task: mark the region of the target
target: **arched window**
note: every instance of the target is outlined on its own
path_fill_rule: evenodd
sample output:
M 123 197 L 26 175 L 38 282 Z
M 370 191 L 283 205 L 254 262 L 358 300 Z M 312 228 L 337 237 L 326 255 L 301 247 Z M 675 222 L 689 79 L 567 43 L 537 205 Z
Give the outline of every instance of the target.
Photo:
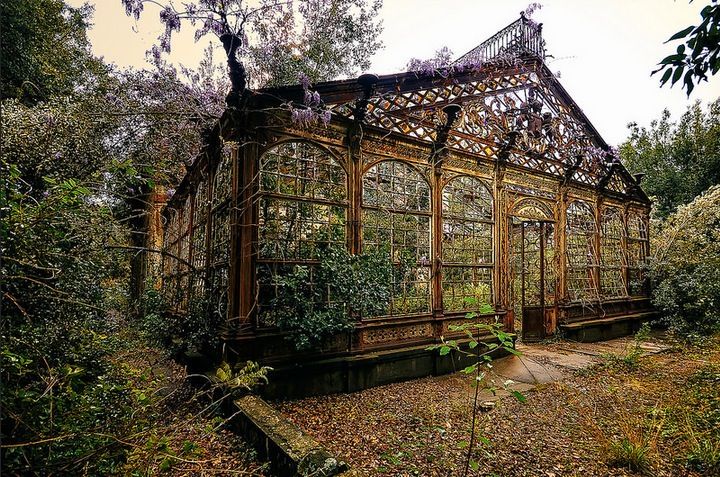
M 601 217 L 601 251 L 600 249 L 601 262 L 600 277 L 601 285 L 600 289 L 603 297 L 621 297 L 627 295 L 623 278 L 624 256 L 622 246 L 623 228 L 624 230 L 621 212 L 618 208 L 612 207 L 608 207 L 603 209 Z
M 344 169 L 325 151 L 305 142 L 288 142 L 273 147 L 261 156 L 259 168 L 258 238 L 256 268 L 258 288 L 259 321 L 265 321 L 268 306 L 277 294 L 277 277 L 290 273 L 298 266 L 308 266 L 310 284 L 313 280 L 313 270 L 325 248 L 333 246 L 346 247 L 345 225 L 347 204 L 346 177 Z
M 598 297 L 597 288 L 594 278 L 594 270 L 597 266 L 597 252 L 595 244 L 596 232 L 595 218 L 592 209 L 589 204 L 578 199 L 569 205 L 566 212 L 566 241 L 567 291 L 570 300 L 590 300 Z
M 431 254 L 430 225 L 431 220 L 430 201 L 430 192 L 428 184 L 418 172 L 410 166 L 398 161 L 387 161 L 376 164 L 367 171 L 363 177 L 362 222 L 363 251 L 378 250 L 387 251 L 393 263 L 392 295 L 386 315 L 397 315 L 431 312 L 431 298 L 430 275 Z
M 443 190 L 442 210 L 443 222 L 443 269 L 442 273 L 443 307 L 445 311 L 460 311 L 476 308 L 480 305 L 492 303 L 493 237 L 493 197 L 485 183 L 478 179 L 466 176 L 461 176 L 451 180 Z
M 627 243 L 628 293 L 631 296 L 639 296 L 645 294 L 643 269 L 647 256 L 649 248 L 649 244 L 647 222 L 643 214 L 638 211 L 631 211 L 628 216 L 627 235 L 626 239 Z

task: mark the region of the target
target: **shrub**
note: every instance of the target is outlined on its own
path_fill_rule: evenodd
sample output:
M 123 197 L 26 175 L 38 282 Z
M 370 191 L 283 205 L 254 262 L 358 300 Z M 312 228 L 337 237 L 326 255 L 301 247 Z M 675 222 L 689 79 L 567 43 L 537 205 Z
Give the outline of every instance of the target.
M 172 355 L 178 355 L 189 351 L 206 352 L 219 342 L 220 314 L 212 312 L 208 299 L 202 298 L 192 300 L 186 313 L 177 313 L 172 311 L 159 290 L 150 282 L 145 288 L 141 301 L 141 314 L 139 322 L 139 328 L 144 338 L 152 344 L 159 347 Z
M 623 438 L 618 442 L 612 443 L 610 448 L 611 454 L 610 464 L 617 467 L 626 468 L 634 472 L 638 472 L 642 474 L 647 474 L 651 466 L 649 458 L 650 446 L 644 441 L 635 442 L 627 438 Z
M 689 204 L 681 207 L 663 224 L 653 240 L 653 247 L 656 252 L 655 257 L 651 264 L 651 278 L 654 284 L 653 301 L 661 313 L 660 322 L 675 331 L 687 336 L 696 335 L 705 335 L 720 330 L 720 186 L 714 186 Z
M 278 290 L 277 296 L 271 300 L 270 321 L 288 334 L 288 338 L 297 349 L 307 349 L 321 345 L 326 338 L 353 328 L 356 316 L 381 314 L 385 312 L 391 296 L 392 265 L 386 252 L 378 251 L 354 256 L 340 247 L 329 247 L 323 254 L 319 265 L 313 270 L 305 266 L 297 266 L 290 273 L 273 277 Z

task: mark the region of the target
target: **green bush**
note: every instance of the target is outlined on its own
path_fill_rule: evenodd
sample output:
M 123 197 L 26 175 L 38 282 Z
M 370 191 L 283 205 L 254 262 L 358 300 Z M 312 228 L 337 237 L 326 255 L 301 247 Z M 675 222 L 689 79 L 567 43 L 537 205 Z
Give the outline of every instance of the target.
M 117 336 L 120 314 L 107 312 L 107 306 L 123 302 L 120 284 L 125 276 L 127 261 L 106 246 L 123 240 L 125 232 L 114 219 L 108 201 L 100 201 L 80 180 L 45 177 L 32 187 L 23 177 L 20 168 L 4 159 L 0 163 L 0 202 L 3 218 L 0 222 L 0 238 L 3 244 L 0 268 L 3 298 L 0 358 L 0 407 L 2 411 L 3 470 L 9 475 L 31 474 L 104 475 L 113 472 L 122 461 L 123 447 L 112 437 L 132 422 L 132 393 L 111 359 L 121 344 Z
M 660 322 L 678 333 L 688 336 L 706 335 L 720 330 L 720 186 L 714 186 L 686 206 L 680 207 L 676 213 L 670 216 L 653 238 L 655 257 L 650 267 L 651 277 L 654 286 L 653 302 L 661 313 Z
M 270 301 L 269 321 L 287 333 L 287 337 L 297 349 L 307 349 L 321 345 L 326 338 L 353 328 L 357 315 L 380 315 L 386 311 L 391 296 L 392 266 L 386 251 L 378 251 L 354 256 L 340 247 L 329 247 L 323 254 L 319 265 L 313 270 L 306 266 L 297 266 L 289 273 L 272 277 L 278 289 L 277 296 Z
M 139 322 L 139 329 L 145 339 L 150 343 L 173 355 L 178 355 L 188 351 L 199 352 L 206 352 L 219 343 L 220 315 L 212 312 L 209 301 L 204 298 L 191 300 L 187 313 L 180 313 L 172 312 L 161 293 L 151 282 L 145 287 L 145 291 L 141 299 L 141 312 Z

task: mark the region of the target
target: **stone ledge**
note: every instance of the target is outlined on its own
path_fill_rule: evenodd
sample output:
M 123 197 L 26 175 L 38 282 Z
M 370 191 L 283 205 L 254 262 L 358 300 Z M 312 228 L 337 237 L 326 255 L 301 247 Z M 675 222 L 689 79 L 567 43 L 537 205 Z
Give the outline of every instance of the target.
M 348 465 L 334 457 L 316 441 L 286 419 L 277 411 L 260 398 L 255 396 L 246 396 L 235 401 L 234 404 L 238 411 L 230 424 L 237 432 L 241 433 L 256 450 L 260 459 L 269 462 L 271 471 L 280 477 L 330 477 L 338 475 L 348 476 L 360 474 L 346 473 Z

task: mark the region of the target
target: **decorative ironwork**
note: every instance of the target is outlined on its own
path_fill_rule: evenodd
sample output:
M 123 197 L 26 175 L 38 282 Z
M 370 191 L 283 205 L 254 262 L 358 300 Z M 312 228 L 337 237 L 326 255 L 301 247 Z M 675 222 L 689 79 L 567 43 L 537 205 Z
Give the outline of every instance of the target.
M 330 154 L 307 142 L 286 142 L 273 147 L 263 154 L 259 161 L 259 180 L 260 198 L 258 204 L 258 235 L 256 269 L 258 288 L 259 322 L 266 322 L 268 306 L 277 294 L 277 277 L 291 273 L 298 264 L 309 267 L 309 279 L 312 284 L 313 267 L 328 246 L 346 247 L 346 211 L 347 207 L 346 176 L 344 169 L 334 160 Z
M 522 17 L 501 30 L 491 37 L 456 60 L 454 64 L 458 65 L 475 64 L 481 64 L 496 58 L 517 57 L 527 55 L 531 55 L 541 59 L 545 59 L 545 43 L 541 34 L 541 26 L 522 16 Z
M 648 254 L 649 246 L 647 221 L 644 213 L 637 211 L 630 211 L 628 215 L 627 224 L 627 234 L 626 238 L 628 277 L 627 282 L 628 294 L 632 296 L 639 296 L 644 294 L 644 282 L 645 280 L 643 267 L 645 266 L 646 258 Z
M 352 254 L 379 249 L 393 262 L 391 300 L 383 316 L 364 316 L 348 343 L 353 352 L 362 347 L 390 347 L 393 342 L 432 341 L 475 303 L 492 303 L 500 314 L 507 310 L 506 325 L 522 316 L 524 338 L 538 339 L 555 330 L 557 324 L 602 314 L 604 306 L 637 310 L 640 300 L 627 301 L 627 296 L 647 296 L 642 269 L 648 253 L 648 199 L 570 97 L 544 63 L 544 44 L 539 27 L 520 19 L 467 54 L 449 68 L 433 72 L 415 72 L 314 85 L 333 114 L 331 127 L 291 125 L 268 111 L 277 111 L 278 102 L 295 101 L 302 88 L 293 86 L 258 92 L 247 98 L 255 113 L 225 116 L 213 143 L 192 166 L 166 211 L 164 290 L 179 311 L 187 311 L 188 298 L 210 297 L 213 311 L 233 321 L 226 334 L 251 341 L 254 327 L 272 324 L 271 304 L 279 292 L 281 279 L 302 271 L 314 301 L 332 302 L 327 292 L 314 285 L 319 264 L 327 247 L 346 247 Z M 286 352 L 270 347 L 269 355 Z

